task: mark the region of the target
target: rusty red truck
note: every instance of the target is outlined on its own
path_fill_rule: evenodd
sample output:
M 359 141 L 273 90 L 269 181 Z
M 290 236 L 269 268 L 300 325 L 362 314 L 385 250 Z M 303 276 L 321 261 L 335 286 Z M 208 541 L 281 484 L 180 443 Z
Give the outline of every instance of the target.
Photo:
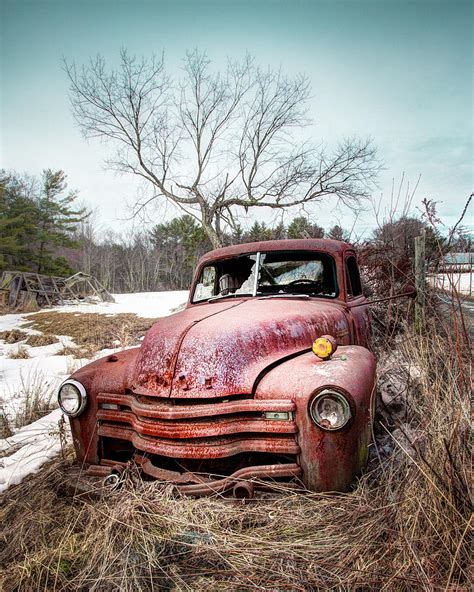
M 257 242 L 221 248 L 207 253 L 197 265 L 186 308 L 160 320 L 149 330 L 140 346 L 110 355 L 82 367 L 60 386 L 58 398 L 61 409 L 69 416 L 77 460 L 90 474 L 117 477 L 130 462 L 139 466 L 146 477 L 174 483 L 181 492 L 193 495 L 233 494 L 237 497 L 252 497 L 255 491 L 283 482 L 315 491 L 346 491 L 366 464 L 372 429 L 376 377 L 375 358 L 369 349 L 370 315 L 362 290 L 355 250 L 347 243 L 332 240 L 312 239 Z

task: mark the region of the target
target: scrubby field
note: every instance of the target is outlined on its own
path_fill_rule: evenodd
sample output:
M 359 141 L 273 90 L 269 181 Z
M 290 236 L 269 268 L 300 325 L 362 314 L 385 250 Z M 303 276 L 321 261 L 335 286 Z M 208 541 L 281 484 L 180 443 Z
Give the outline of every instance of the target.
M 122 489 L 113 492 L 104 490 L 99 496 L 67 495 L 63 486 L 65 474 L 73 459 L 67 443 L 61 455 L 35 475 L 10 488 L 4 496 L 1 518 L 3 543 L 0 557 L 4 590 L 321 590 L 467 590 L 471 588 L 470 545 L 471 541 L 470 460 L 470 346 L 460 318 L 454 313 L 449 319 L 432 308 L 427 315 L 427 328 L 421 336 L 414 333 L 409 324 L 397 328 L 396 335 L 378 335 L 377 348 L 379 359 L 379 400 L 375 429 L 377 446 L 373 446 L 368 470 L 350 493 L 334 495 L 281 491 L 279 498 L 248 502 L 226 501 L 218 497 L 194 500 L 177 496 L 171 487 L 142 482 L 133 469 L 128 470 Z

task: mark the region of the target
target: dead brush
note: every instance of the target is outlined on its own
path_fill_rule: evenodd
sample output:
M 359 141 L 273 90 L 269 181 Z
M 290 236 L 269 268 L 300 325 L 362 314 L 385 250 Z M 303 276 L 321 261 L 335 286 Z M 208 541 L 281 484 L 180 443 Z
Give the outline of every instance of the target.
M 20 344 L 16 349 L 11 351 L 8 355 L 7 357 L 10 359 L 16 360 L 23 359 L 29 359 L 30 355 L 27 348 L 23 345 Z
M 76 313 L 48 311 L 34 314 L 28 317 L 29 327 L 47 333 L 57 335 L 66 335 L 72 338 L 74 342 L 79 348 L 97 351 L 108 348 L 114 348 L 118 346 L 124 347 L 137 344 L 149 328 L 155 323 L 156 319 L 142 318 L 130 313 L 123 313 L 115 315 L 108 315 L 96 313 Z
M 20 428 L 33 422 L 39 419 L 48 413 L 54 408 L 53 401 L 54 386 L 51 380 L 47 379 L 41 371 L 34 371 L 25 376 L 21 373 L 21 386 L 17 396 L 22 401 L 14 420 L 14 424 L 16 428 Z
M 33 347 L 39 347 L 46 346 L 59 342 L 56 336 L 49 334 L 35 334 L 33 335 L 29 335 L 25 343 Z
M 61 356 L 71 356 L 75 359 L 89 359 L 93 357 L 99 350 L 97 346 L 93 344 L 91 344 L 85 347 L 68 346 L 66 345 L 64 346 L 55 354 Z
M 380 417 L 376 430 L 388 436 L 395 452 L 389 455 L 373 455 L 367 472 L 348 494 L 297 493 L 281 485 L 279 499 L 265 499 L 246 503 L 215 498 L 192 499 L 178 496 L 171 487 L 154 482 L 139 481 L 133 469 L 127 472 L 122 488 L 94 500 L 80 492 L 73 498 L 63 496 L 62 485 L 70 468 L 71 458 L 54 461 L 49 468 L 6 493 L 1 519 L 4 542 L 0 557 L 5 589 L 10 590 L 208 590 L 401 590 L 464 590 L 470 588 L 471 501 L 470 497 L 469 400 L 470 368 L 461 334 L 452 325 L 444 332 L 445 317 L 436 318 L 433 311 L 433 321 L 422 336 L 409 331 L 398 344 L 400 362 L 416 366 L 417 375 L 407 383 L 406 396 L 416 413 L 388 424 Z M 403 440 L 396 430 L 408 423 L 410 431 Z
M 2 405 L 0 407 L 0 440 L 8 438 L 12 436 L 13 432 L 11 428 L 9 420 Z M 0 451 L 0 457 L 3 455 Z
M 5 341 L 8 344 L 13 344 L 27 340 L 28 334 L 23 331 L 16 329 L 0 331 L 0 339 Z

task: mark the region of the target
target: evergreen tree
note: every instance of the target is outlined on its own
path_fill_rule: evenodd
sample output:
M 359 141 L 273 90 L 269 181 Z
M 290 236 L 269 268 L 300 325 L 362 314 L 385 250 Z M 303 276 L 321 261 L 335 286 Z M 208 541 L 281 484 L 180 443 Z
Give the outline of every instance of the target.
M 14 175 L 1 171 L 0 176 L 0 270 L 9 269 L 27 271 L 31 269 L 31 262 L 33 258 L 34 246 L 37 230 L 38 211 L 35 202 L 28 194 L 25 182 Z
M 244 232 L 240 224 L 237 224 L 233 230 L 232 234 L 230 238 L 230 244 L 239 244 L 243 242 L 244 242 Z
M 288 238 L 294 239 L 313 238 L 324 238 L 324 229 L 315 223 L 311 224 L 306 216 L 299 216 L 294 219 L 290 224 L 288 228 Z
M 180 288 L 188 288 L 191 281 L 195 265 L 200 256 L 212 248 L 209 240 L 203 229 L 191 215 L 183 215 L 168 222 L 156 225 L 151 232 L 151 241 L 160 252 L 163 262 L 163 273 L 166 283 Z
M 64 256 L 57 256 L 58 251 L 61 247 L 78 248 L 79 244 L 73 237 L 73 233 L 77 225 L 89 215 L 84 208 L 74 209 L 73 204 L 78 198 L 77 192 L 70 191 L 66 193 L 67 189 L 66 174 L 62 171 L 54 172 L 50 169 L 43 171 L 42 182 L 42 191 L 36 201 L 38 216 L 37 238 L 34 263 L 37 272 L 41 273 L 62 275 L 69 274 L 73 271 Z
M 245 240 L 244 242 L 254 242 L 270 240 L 272 239 L 272 231 L 264 222 L 260 223 L 256 220 L 248 232 L 244 234 Z
M 328 234 L 328 238 L 335 240 L 341 241 L 345 241 L 349 240 L 349 236 L 347 232 L 343 230 L 342 226 L 336 225 L 335 225 L 329 230 Z
M 272 234 L 272 238 L 275 240 L 279 240 L 286 239 L 287 237 L 287 230 L 283 222 L 281 222 L 273 229 Z

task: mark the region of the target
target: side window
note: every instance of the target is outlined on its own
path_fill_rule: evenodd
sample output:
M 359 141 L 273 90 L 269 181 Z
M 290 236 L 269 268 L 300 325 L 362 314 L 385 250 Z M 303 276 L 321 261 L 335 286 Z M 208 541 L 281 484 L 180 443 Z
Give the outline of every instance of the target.
M 359 271 L 358 266 L 356 260 L 354 256 L 349 256 L 346 260 L 346 274 L 347 292 L 349 297 L 354 297 L 358 296 L 362 294 L 362 289 Z
M 193 302 L 198 302 L 209 298 L 215 295 L 216 273 L 216 268 L 213 266 L 207 266 L 203 268 L 198 284 L 196 286 L 193 298 Z

